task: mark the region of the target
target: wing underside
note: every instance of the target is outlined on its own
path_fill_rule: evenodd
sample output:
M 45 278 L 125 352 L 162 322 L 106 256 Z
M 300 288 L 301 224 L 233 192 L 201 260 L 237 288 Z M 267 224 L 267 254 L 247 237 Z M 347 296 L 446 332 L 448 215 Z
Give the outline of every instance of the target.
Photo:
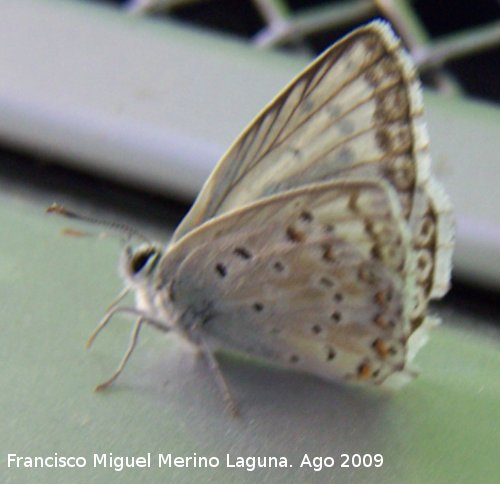
M 197 327 L 204 337 L 224 347 L 266 358 L 274 362 L 328 378 L 381 383 L 393 374 L 407 372 L 408 341 L 411 331 L 411 313 L 415 305 L 415 284 L 410 236 L 393 189 L 383 182 L 352 181 L 326 183 L 288 192 L 266 199 L 212 220 L 187 236 L 166 260 L 161 272 L 172 276 L 163 282 L 169 298 L 173 300 L 184 327 Z

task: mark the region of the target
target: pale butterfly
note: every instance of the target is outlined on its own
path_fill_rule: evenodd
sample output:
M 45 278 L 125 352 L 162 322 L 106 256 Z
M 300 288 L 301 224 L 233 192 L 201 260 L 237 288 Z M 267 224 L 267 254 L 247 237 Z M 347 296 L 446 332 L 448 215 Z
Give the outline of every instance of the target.
M 149 243 L 125 249 L 121 266 L 127 287 L 117 301 L 129 290 L 136 292 L 135 308 L 112 306 L 92 336 L 89 344 L 117 311 L 133 313 L 138 317 L 128 350 L 115 374 L 97 389 L 106 387 L 118 377 L 136 344 L 140 328 L 145 323 L 166 331 L 174 330 L 199 348 L 210 364 L 233 412 L 235 407 L 212 352 L 221 348 L 252 355 L 279 365 L 334 380 L 397 387 L 410 380 L 416 373 L 409 364 L 437 320 L 426 315 L 429 300 L 443 296 L 449 287 L 453 234 L 451 207 L 444 192 L 432 176 L 420 86 L 412 62 L 387 24 L 377 20 L 345 36 L 300 73 L 248 126 L 220 160 L 167 247 Z

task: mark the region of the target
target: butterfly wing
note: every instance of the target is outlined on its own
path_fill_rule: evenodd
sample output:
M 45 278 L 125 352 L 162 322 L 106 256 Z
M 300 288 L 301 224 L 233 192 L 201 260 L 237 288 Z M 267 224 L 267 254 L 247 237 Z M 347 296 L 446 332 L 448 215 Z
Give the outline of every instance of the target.
M 177 319 L 184 330 L 200 332 L 211 344 L 240 351 L 328 378 L 367 381 L 380 384 L 389 376 L 406 372 L 411 328 L 410 317 L 416 303 L 414 262 L 408 226 L 403 218 L 395 192 L 387 183 L 376 181 L 347 180 L 317 184 L 270 197 L 209 221 L 184 237 L 163 259 L 156 282 L 167 317 Z
M 260 198 L 303 185 L 353 174 L 385 178 L 397 188 L 405 204 L 405 210 L 409 210 L 419 164 L 428 163 L 426 155 L 419 155 L 427 146 L 427 138 L 421 117 L 423 110 L 419 86 L 414 69 L 388 26 L 380 22 L 375 22 L 358 29 L 330 48 L 299 75 L 266 107 L 244 131 L 222 158 L 202 189 L 194 206 L 177 230 L 173 240 L 177 240 L 198 225 L 211 218 Z
M 453 228 L 450 205 L 440 188 L 430 175 L 430 162 L 420 86 L 413 65 L 387 24 L 377 21 L 356 30 L 334 45 L 302 72 L 267 106 L 243 132 L 220 161 L 207 181 L 192 208 L 174 234 L 174 243 L 198 226 L 210 219 L 264 197 L 309 184 L 348 177 L 384 179 L 395 188 L 405 219 L 410 221 L 416 243 L 415 249 L 420 251 L 419 279 L 420 311 L 415 312 L 415 321 L 422 321 L 429 297 L 442 297 L 448 288 L 450 275 Z

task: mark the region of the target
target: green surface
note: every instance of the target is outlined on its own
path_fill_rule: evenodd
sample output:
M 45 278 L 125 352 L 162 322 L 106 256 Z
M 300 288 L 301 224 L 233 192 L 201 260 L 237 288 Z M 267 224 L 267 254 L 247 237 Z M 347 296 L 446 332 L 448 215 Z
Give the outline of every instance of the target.
M 416 381 L 394 396 L 324 383 L 316 379 L 223 358 L 223 369 L 237 400 L 241 402 L 242 418 L 235 420 L 228 416 L 210 374 L 183 344 L 146 328 L 139 346 L 122 378 L 107 392 L 95 395 L 91 388 L 111 373 L 126 348 L 131 321 L 118 319 L 101 335 L 92 351 L 84 352 L 85 340 L 122 284 L 115 272 L 120 242 L 110 239 L 61 237 L 60 230 L 68 222 L 43 215 L 42 207 L 27 204 L 19 198 L 0 196 L 0 293 L 2 313 L 0 397 L 1 482 L 136 482 L 140 478 L 142 482 L 278 482 L 287 477 L 289 482 L 414 482 L 494 482 L 499 475 L 500 357 L 498 340 L 481 332 L 475 321 L 449 311 L 446 324 L 436 329 L 431 340 L 416 359 L 423 371 Z M 25 456 L 49 456 L 57 452 L 61 456 L 84 456 L 88 461 L 85 469 L 7 469 L 7 453 Z M 152 468 L 117 471 L 92 465 L 92 453 L 112 453 L 116 456 L 140 456 L 149 452 L 154 456 Z M 235 456 L 285 456 L 293 467 L 285 469 L 259 469 L 252 472 L 225 467 L 225 454 Z M 180 456 L 219 456 L 222 465 L 215 469 L 157 468 L 155 456 L 160 452 Z M 340 469 L 340 453 L 381 453 L 385 464 L 379 469 Z M 319 472 L 299 467 L 303 455 L 335 457 L 337 467 Z

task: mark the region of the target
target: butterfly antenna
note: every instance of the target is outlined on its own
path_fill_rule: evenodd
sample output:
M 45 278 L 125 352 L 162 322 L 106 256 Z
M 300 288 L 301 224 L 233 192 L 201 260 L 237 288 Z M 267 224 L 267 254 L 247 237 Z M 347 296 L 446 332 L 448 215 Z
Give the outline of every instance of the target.
M 56 203 L 54 203 L 46 209 L 46 213 L 55 214 L 60 215 L 64 217 L 110 228 L 110 229 L 127 234 L 129 238 L 136 237 L 150 244 L 151 244 L 151 240 L 149 239 L 136 229 L 124 223 L 111 222 L 98 219 L 77 213 L 62 206 Z

